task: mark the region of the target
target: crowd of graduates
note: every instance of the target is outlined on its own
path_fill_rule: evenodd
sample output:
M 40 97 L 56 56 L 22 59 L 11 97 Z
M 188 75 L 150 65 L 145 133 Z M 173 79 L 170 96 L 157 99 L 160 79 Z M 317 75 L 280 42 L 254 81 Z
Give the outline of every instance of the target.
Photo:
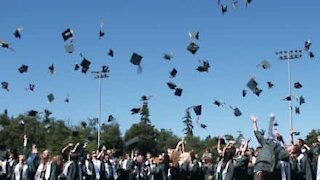
M 290 143 L 286 144 L 279 133 L 270 133 L 266 139 L 264 133 L 258 130 L 257 119 L 255 116 L 251 116 L 254 133 L 260 146 L 253 148 L 249 146 L 250 139 L 243 140 L 240 145 L 236 145 L 235 140 L 229 140 L 226 144 L 222 144 L 223 139 L 219 139 L 217 147 L 218 157 L 214 157 L 209 146 L 202 154 L 198 154 L 191 150 L 186 151 L 184 139 L 180 140 L 174 149 L 168 148 L 167 152 L 155 155 L 150 153 L 142 154 L 141 151 L 137 150 L 117 156 L 112 149 L 107 149 L 103 144 L 94 151 L 87 151 L 87 143 L 70 143 L 61 149 L 61 154 L 57 155 L 53 155 L 48 149 L 40 152 L 35 144 L 29 144 L 27 135 L 24 135 L 23 150 L 21 153 L 14 149 L 7 149 L 1 154 L 0 161 L 0 179 L 7 180 L 53 180 L 57 179 L 78 180 L 94 180 L 96 179 L 107 180 L 200 180 L 204 179 L 225 180 L 320 180 L 320 136 L 310 147 L 306 145 L 302 139 L 293 140 L 293 130 L 291 133 L 291 138 Z

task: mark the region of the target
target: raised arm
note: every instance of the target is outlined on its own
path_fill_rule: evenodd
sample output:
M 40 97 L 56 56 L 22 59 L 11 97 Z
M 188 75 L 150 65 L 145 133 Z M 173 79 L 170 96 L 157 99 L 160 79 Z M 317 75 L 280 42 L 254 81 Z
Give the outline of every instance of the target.
M 253 129 L 254 131 L 258 131 L 257 118 L 255 115 L 251 115 L 251 117 L 250 118 L 253 124 Z
M 27 135 L 24 135 L 23 148 L 23 153 L 26 159 L 27 157 L 28 159 L 28 154 L 27 143 L 28 139 Z
M 221 155 L 223 151 L 221 149 L 221 137 L 218 137 L 217 150 L 218 154 Z
M 294 134 L 294 129 L 291 129 L 290 132 L 290 142 L 292 146 L 294 143 L 294 136 L 293 138 Z

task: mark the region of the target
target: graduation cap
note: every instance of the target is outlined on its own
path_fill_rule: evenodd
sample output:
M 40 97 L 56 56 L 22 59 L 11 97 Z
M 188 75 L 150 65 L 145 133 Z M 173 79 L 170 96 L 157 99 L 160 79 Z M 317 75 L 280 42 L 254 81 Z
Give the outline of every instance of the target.
M 29 116 L 33 117 L 37 116 L 38 112 L 39 111 L 33 110 L 31 110 L 27 112 L 27 116 Z
M 256 81 L 254 77 L 253 77 L 247 82 L 247 86 L 253 93 L 257 88 L 258 83 Z
M 172 53 L 165 53 L 163 57 L 163 58 L 167 60 L 171 60 L 173 57 Z
M 239 108 L 235 107 L 237 108 L 234 108 L 230 106 L 230 107 L 233 111 L 234 115 L 237 117 L 241 116 L 242 114 Z
M 6 42 L 4 41 L 0 41 L 0 45 L 2 48 L 6 48 L 11 50 L 14 51 L 14 49 L 10 47 L 10 45 Z
M 223 16 L 227 11 L 227 5 L 221 5 L 221 9 Z
M 256 88 L 253 93 L 258 96 L 260 96 L 260 95 L 263 90 L 258 88 Z
M 111 49 L 110 48 L 107 55 L 113 57 L 114 57 L 114 51 Z
M 192 31 L 194 32 L 189 32 L 188 34 L 191 39 L 197 39 L 198 41 L 199 37 L 199 32 L 197 31 Z
M 309 51 L 312 44 L 310 40 L 308 40 L 306 41 L 305 42 L 304 48 L 305 47 L 304 49 L 307 51 Z
M 106 121 L 111 122 L 115 120 L 116 119 L 112 116 L 114 115 L 109 115 L 108 118 L 108 120 Z
M 200 123 L 200 127 L 204 129 L 208 126 L 202 123 Z
M 256 66 L 260 66 L 264 69 L 267 69 L 271 67 L 271 64 L 266 60 L 264 60 L 261 62 Z
M 28 66 L 23 64 L 18 70 L 21 74 L 24 73 L 26 73 L 28 70 Z
M 70 54 L 74 52 L 75 50 L 74 46 L 71 42 L 70 44 L 68 44 L 64 46 L 65 52 L 69 53 Z
M 300 106 L 305 103 L 305 100 L 303 96 L 300 96 L 299 99 L 299 104 Z
M 99 33 L 99 39 L 101 39 L 105 34 L 102 29 L 104 25 L 104 21 L 101 21 Z
M 309 53 L 309 57 L 312 59 L 314 59 L 315 56 L 313 52 L 310 51 Z
M 219 101 L 217 100 L 215 100 L 213 104 L 214 104 L 219 107 L 223 104 Z
M 174 68 L 173 68 L 170 73 L 170 77 L 173 78 L 175 77 L 178 71 Z
M 247 91 L 246 90 L 242 90 L 242 95 L 244 98 L 247 94 Z
M 9 83 L 5 81 L 4 81 L 0 83 L 2 84 L 1 85 L 2 89 L 6 89 L 5 90 L 9 91 Z
M 55 69 L 54 64 L 53 64 L 49 66 L 48 69 L 50 74 L 54 74 L 55 73 Z
M 51 92 L 48 96 L 47 94 L 48 103 L 51 103 L 55 98 L 53 94 Z
M 237 0 L 233 0 L 232 5 L 234 9 L 237 9 L 238 7 L 238 1 Z
M 45 117 L 46 119 L 49 118 L 49 117 L 52 113 L 50 110 L 46 109 L 44 111 Z
M 21 33 L 23 29 L 20 27 L 18 28 L 17 28 L 13 34 L 15 38 L 20 39 L 21 39 Z
M 140 55 L 136 53 L 133 53 L 131 57 L 130 62 L 134 65 L 138 66 L 138 73 L 141 73 L 142 69 L 141 68 L 141 64 L 140 66 L 143 57 Z
M 268 81 L 267 84 L 269 89 L 271 89 L 274 85 L 272 82 Z
M 196 70 L 200 72 L 208 72 L 210 65 L 208 61 L 209 60 L 203 60 L 202 63 L 202 65 L 198 66 Z
M 64 101 L 65 103 L 69 103 L 70 99 L 69 101 L 69 96 L 68 94 Z
M 300 108 L 299 107 L 295 107 L 295 112 L 296 114 L 300 114 Z
M 276 127 L 280 125 L 275 121 L 273 125 L 274 126 Z
M 81 124 L 83 128 L 86 128 L 87 124 L 85 121 L 82 121 Z
M 135 114 L 140 113 L 141 109 L 140 107 L 138 108 L 133 108 L 129 111 L 131 111 L 131 115 Z
M 194 106 L 193 109 L 196 115 L 199 116 L 201 115 L 202 111 L 202 106 L 200 105 L 196 105 L 198 106 Z
M 63 32 L 62 33 L 63 40 L 66 41 L 71 38 L 73 37 L 73 30 L 69 28 L 67 29 Z
M 190 42 L 190 43 L 187 48 L 187 49 L 190 53 L 194 55 L 198 50 L 200 47 L 194 42 Z
M 288 96 L 282 99 L 283 100 L 291 101 L 292 99 L 292 97 L 290 96 Z
M 171 89 L 173 90 L 176 89 L 177 85 L 170 81 L 168 83 L 167 81 L 167 86 Z
M 82 63 L 81 61 L 80 65 L 82 68 L 81 72 L 82 70 L 82 73 L 86 74 L 90 67 L 91 62 L 87 59 L 85 58 L 83 58 Z
M 302 88 L 303 87 L 301 83 L 299 82 L 295 82 L 294 85 L 295 88 L 298 89 Z
M 231 135 L 227 135 L 229 134 L 225 135 L 224 134 L 224 138 L 228 141 L 230 141 L 234 140 L 234 137 Z
M 72 131 L 72 136 L 75 137 L 79 137 L 79 131 Z
M 298 136 L 300 135 L 300 132 L 293 132 L 293 135 Z
M 149 100 L 152 96 L 148 96 L 144 95 L 141 97 L 141 101 L 145 101 Z
M 244 7 L 248 8 L 246 7 L 253 1 L 251 0 L 246 0 L 246 6 Z
M 35 85 L 33 84 L 29 84 L 29 89 L 30 91 L 34 91 Z
M 19 123 L 20 127 L 24 128 L 25 123 L 24 120 L 20 120 Z
M 75 71 L 79 70 L 80 67 L 79 64 L 76 64 L 74 68 Z
M 176 88 L 174 95 L 179 96 L 181 96 L 183 91 L 183 89 L 181 88 Z

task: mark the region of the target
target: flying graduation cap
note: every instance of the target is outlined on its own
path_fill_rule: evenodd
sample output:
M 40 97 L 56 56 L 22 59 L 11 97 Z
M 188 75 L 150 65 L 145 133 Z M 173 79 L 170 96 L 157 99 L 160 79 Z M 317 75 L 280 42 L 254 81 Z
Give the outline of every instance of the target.
M 238 107 L 233 108 L 232 106 L 229 106 L 233 111 L 234 116 L 238 117 L 242 115 L 242 113 Z
M 261 94 L 262 90 L 263 89 L 260 89 L 257 87 L 258 83 L 256 81 L 254 77 L 253 77 L 248 81 L 247 86 L 252 92 L 258 96 Z
M 245 8 L 246 7 L 247 9 L 248 5 L 252 3 L 252 0 L 245 0 L 246 2 Z
M 34 117 L 38 115 L 38 111 L 34 110 L 31 110 L 27 112 L 27 116 L 29 116 Z
M 46 109 L 44 110 L 45 118 L 48 119 L 49 117 L 52 113 L 50 110 Z
M 257 66 L 261 66 L 263 69 L 267 69 L 271 67 L 271 64 L 266 60 L 264 60 L 260 62 Z
M 116 119 L 112 116 L 114 115 L 109 115 L 108 118 L 108 120 L 106 121 L 111 122 L 115 120 Z
M 1 85 L 2 89 L 9 91 L 9 83 L 7 81 L 3 81 L 2 83 L 1 81 Z
M 91 61 L 90 61 L 82 56 L 83 58 L 82 62 L 80 63 L 81 69 L 82 67 L 81 72 L 85 74 L 86 74 L 90 67 Z
M 28 72 L 28 66 L 23 64 L 23 66 L 22 64 L 18 70 L 21 74 Z
M 176 84 L 170 81 L 168 83 L 167 81 L 167 85 L 171 90 L 175 90 L 177 86 Z
M 281 100 L 291 101 L 292 99 L 292 97 L 290 96 L 288 96 L 284 98 Z
M 34 91 L 35 85 L 33 84 L 29 84 L 29 88 L 28 86 L 27 90 Z
M 199 65 L 196 70 L 200 72 L 208 72 L 210 65 L 208 60 L 203 60 L 199 62 L 203 64 L 201 65 Z
M 131 111 L 131 115 L 135 114 L 140 113 L 141 109 L 141 107 L 137 107 L 139 108 L 133 108 L 129 111 Z
M 242 90 L 242 95 L 244 98 L 247 94 L 247 90 Z
M 176 96 L 180 96 L 179 97 L 182 95 L 183 89 L 182 88 L 176 88 L 175 91 L 174 95 Z
M 130 62 L 134 65 L 138 66 L 138 73 L 141 73 L 142 71 L 141 64 L 140 66 L 143 57 L 140 55 L 136 53 L 133 53 L 131 57 Z
M 223 16 L 227 11 L 227 5 L 221 5 L 221 10 Z
M 305 51 L 309 51 L 312 44 L 310 40 L 306 40 L 308 41 L 305 41 L 305 43 L 304 47 Z
M 299 107 L 295 107 L 295 112 L 296 114 L 300 114 L 300 108 Z
M 114 57 L 114 51 L 111 49 L 110 48 L 107 55 L 111 57 Z
M 15 51 L 14 50 L 8 43 L 4 41 L 0 41 L 0 46 L 3 48 L 10 49 L 11 51 Z
M 303 87 L 301 83 L 299 82 L 295 82 L 294 84 L 294 88 L 299 89 Z
M 313 52 L 310 51 L 309 54 L 310 59 L 314 59 L 315 56 Z
M 267 84 L 269 89 L 271 89 L 274 85 L 272 82 L 268 81 Z
M 198 50 L 200 47 L 194 42 L 190 42 L 190 43 L 187 48 L 187 49 L 190 53 L 194 55 Z
M 174 78 L 178 72 L 174 67 L 170 72 L 170 78 Z
M 100 24 L 99 37 L 100 40 L 105 34 L 103 30 L 104 23 L 103 19 Z
M 70 28 L 69 28 L 64 31 L 62 33 L 63 40 L 66 41 L 71 38 L 73 38 L 73 30 Z
M 299 100 L 299 104 L 300 106 L 305 103 L 305 100 L 303 96 L 300 96 L 298 102 Z
M 223 103 L 217 100 L 214 100 L 213 104 L 219 107 L 224 105 L 226 103 Z
M 23 29 L 20 27 L 18 27 L 13 34 L 15 38 L 20 39 L 21 39 L 21 33 Z
M 163 58 L 167 60 L 171 60 L 173 57 L 172 53 L 165 53 L 163 56 Z
M 65 52 L 69 53 L 70 54 L 74 52 L 75 50 L 74 46 L 71 42 L 70 44 L 68 44 L 64 46 Z
M 53 94 L 51 92 L 48 96 L 47 94 L 48 103 L 49 103 L 53 102 L 55 98 Z
M 189 32 L 188 34 L 190 38 L 190 39 L 194 39 L 199 40 L 199 32 L 197 31 L 191 31 L 193 32 Z
M 48 68 L 49 74 L 54 74 L 55 73 L 55 69 L 54 64 L 50 65 Z
M 202 105 L 195 105 L 197 106 L 193 106 L 194 113 L 198 116 L 200 116 L 202 112 Z

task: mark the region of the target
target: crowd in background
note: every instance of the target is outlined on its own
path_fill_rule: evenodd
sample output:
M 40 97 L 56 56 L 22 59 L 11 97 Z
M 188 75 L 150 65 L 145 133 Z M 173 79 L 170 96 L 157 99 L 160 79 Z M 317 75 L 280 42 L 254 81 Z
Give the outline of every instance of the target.
M 253 130 L 259 144 L 257 148 L 249 148 L 250 139 L 245 139 L 241 144 L 236 146 L 235 141 L 231 140 L 223 146 L 219 138 L 217 149 L 219 156 L 214 158 L 210 151 L 210 147 L 204 150 L 203 154 L 198 154 L 192 151 L 185 151 L 185 143 L 183 139 L 178 142 L 176 147 L 167 151 L 157 155 L 148 154 L 141 154 L 139 150 L 134 151 L 116 157 L 111 149 L 101 146 L 96 150 L 90 152 L 86 150 L 87 143 L 68 144 L 66 147 L 62 148 L 60 155 L 52 155 L 48 149 L 40 153 L 34 143 L 29 149 L 28 136 L 24 135 L 23 152 L 19 153 L 14 149 L 8 149 L 0 156 L 0 180 L 53 180 L 57 179 L 76 180 L 94 180 L 96 179 L 107 180 L 202 180 L 206 179 L 223 180 L 320 180 L 320 135 L 311 147 L 307 146 L 302 139 L 298 139 L 293 143 L 293 130 L 291 133 L 291 138 L 290 143 L 286 144 L 279 133 L 275 133 L 265 138 L 263 133 L 258 130 L 257 118 L 252 115 Z

